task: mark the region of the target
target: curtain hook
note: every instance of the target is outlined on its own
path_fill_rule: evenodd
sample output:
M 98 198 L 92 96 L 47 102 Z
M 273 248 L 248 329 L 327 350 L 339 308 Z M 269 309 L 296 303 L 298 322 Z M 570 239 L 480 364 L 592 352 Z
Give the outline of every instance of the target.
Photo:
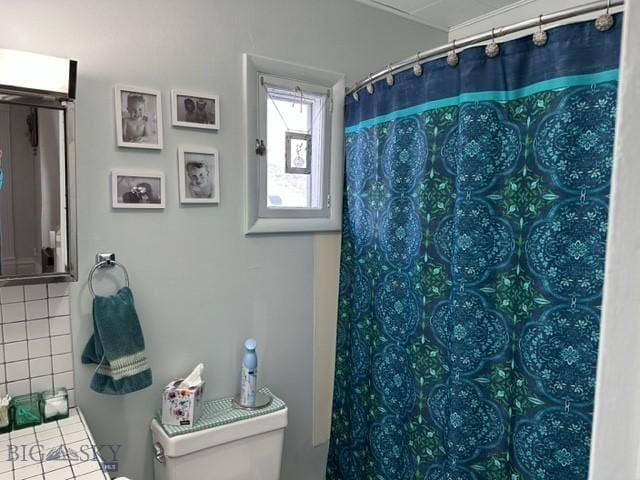
M 419 63 L 420 59 L 420 52 L 416 52 L 416 63 L 414 63 L 413 67 L 413 71 L 415 76 L 421 76 L 423 72 L 423 68 L 421 64 Z
M 539 15 L 539 29 L 533 34 L 532 39 L 534 45 L 539 46 L 544 46 L 548 40 L 548 36 L 547 32 L 542 29 L 543 23 L 542 19 L 544 15 Z
M 374 93 L 374 86 L 372 80 L 372 73 L 370 73 L 369 77 L 369 81 L 366 87 L 367 92 L 371 95 Z
M 355 100 L 353 101 L 359 102 L 359 94 L 357 90 L 353 92 L 352 97 Z
M 393 75 L 391 66 L 390 63 L 387 67 L 387 69 L 386 82 L 388 86 L 393 86 L 395 80 Z
M 607 3 L 606 11 L 595 20 L 595 25 L 596 29 L 602 32 L 609 30 L 614 24 L 614 19 L 610 12 L 611 4 L 611 0 L 608 0 Z
M 447 64 L 452 67 L 458 66 L 459 62 L 459 57 L 456 51 L 456 41 L 457 40 L 453 39 L 452 46 L 452 50 L 448 52 L 447 57 Z
M 491 30 L 491 42 L 485 46 L 485 53 L 487 57 L 492 58 L 496 57 L 499 53 L 500 49 L 499 45 L 495 42 L 495 30 L 493 27 Z

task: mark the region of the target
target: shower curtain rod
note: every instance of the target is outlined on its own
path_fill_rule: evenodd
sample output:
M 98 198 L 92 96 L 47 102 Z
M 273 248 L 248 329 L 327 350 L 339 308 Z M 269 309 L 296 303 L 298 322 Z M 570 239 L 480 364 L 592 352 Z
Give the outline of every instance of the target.
M 392 64 L 381 70 L 368 76 L 357 83 L 345 93 L 348 95 L 352 94 L 390 74 L 394 74 L 407 69 L 416 63 L 442 56 L 453 50 L 459 50 L 480 43 L 525 30 L 571 18 L 577 16 L 624 5 L 624 0 L 602 0 L 544 15 L 528 20 L 515 23 L 510 25 L 498 27 L 484 33 L 468 36 L 429 50 L 423 51 Z

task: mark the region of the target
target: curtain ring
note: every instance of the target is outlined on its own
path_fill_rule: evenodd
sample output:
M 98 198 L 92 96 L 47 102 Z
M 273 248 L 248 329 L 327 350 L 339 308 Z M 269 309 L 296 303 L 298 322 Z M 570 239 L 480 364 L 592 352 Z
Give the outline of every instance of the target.
M 532 40 L 535 46 L 544 46 L 548 40 L 548 36 L 547 32 L 542 29 L 543 24 L 542 19 L 543 15 L 539 15 L 539 29 L 532 35 Z
M 456 41 L 457 40 L 453 39 L 452 46 L 452 50 L 448 52 L 447 57 L 447 64 L 452 67 L 458 66 L 459 62 L 459 57 L 456 51 Z
M 414 63 L 413 67 L 413 71 L 415 76 L 421 76 L 423 72 L 423 68 L 421 64 L 419 63 L 420 59 L 420 52 L 416 52 L 416 63 Z
M 353 98 L 355 102 L 359 102 L 359 100 L 360 100 L 358 91 L 357 90 L 353 92 L 352 97 Z
M 491 28 L 491 42 L 485 46 L 485 53 L 487 57 L 492 58 L 496 57 L 499 53 L 500 49 L 499 45 L 495 42 L 495 28 Z
M 367 93 L 368 92 L 371 96 L 374 92 L 374 86 L 372 80 L 372 73 L 370 73 L 369 78 L 369 82 L 366 86 Z
M 393 86 L 395 80 L 392 71 L 393 71 L 390 64 L 387 67 L 387 69 L 386 82 L 388 86 Z
M 595 20 L 595 25 L 596 29 L 602 32 L 607 31 L 614 25 L 614 17 L 610 14 L 611 0 L 608 0 L 607 3 L 606 11 Z

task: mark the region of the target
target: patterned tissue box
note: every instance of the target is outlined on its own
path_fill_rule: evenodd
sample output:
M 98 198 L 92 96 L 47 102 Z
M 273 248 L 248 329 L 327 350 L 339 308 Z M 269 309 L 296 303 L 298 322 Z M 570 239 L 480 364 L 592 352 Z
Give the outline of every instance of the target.
M 201 401 L 204 391 L 204 382 L 187 388 L 179 388 L 183 379 L 174 379 L 165 388 L 163 392 L 161 422 L 166 425 L 183 426 L 191 426 L 196 422 L 200 415 L 201 411 Z

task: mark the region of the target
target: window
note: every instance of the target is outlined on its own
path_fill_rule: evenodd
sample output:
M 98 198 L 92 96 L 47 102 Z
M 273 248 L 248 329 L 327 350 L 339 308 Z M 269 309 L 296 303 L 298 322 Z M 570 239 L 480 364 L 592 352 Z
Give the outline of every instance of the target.
M 247 137 L 246 166 L 246 233 L 340 230 L 343 154 L 342 143 L 344 79 L 341 75 L 245 54 L 245 100 Z
M 325 131 L 325 123 L 330 112 L 331 93 L 328 89 L 320 90 L 316 87 L 271 76 L 260 75 L 259 106 L 267 107 L 258 112 L 258 130 L 260 139 L 266 139 L 266 161 L 262 162 L 261 190 L 266 188 L 266 202 L 260 202 L 260 216 L 279 216 L 283 210 L 293 209 L 312 210 L 304 215 L 326 215 L 324 195 L 328 195 L 327 186 L 323 176 L 324 139 L 329 137 Z M 263 191 L 260 197 L 265 198 Z

